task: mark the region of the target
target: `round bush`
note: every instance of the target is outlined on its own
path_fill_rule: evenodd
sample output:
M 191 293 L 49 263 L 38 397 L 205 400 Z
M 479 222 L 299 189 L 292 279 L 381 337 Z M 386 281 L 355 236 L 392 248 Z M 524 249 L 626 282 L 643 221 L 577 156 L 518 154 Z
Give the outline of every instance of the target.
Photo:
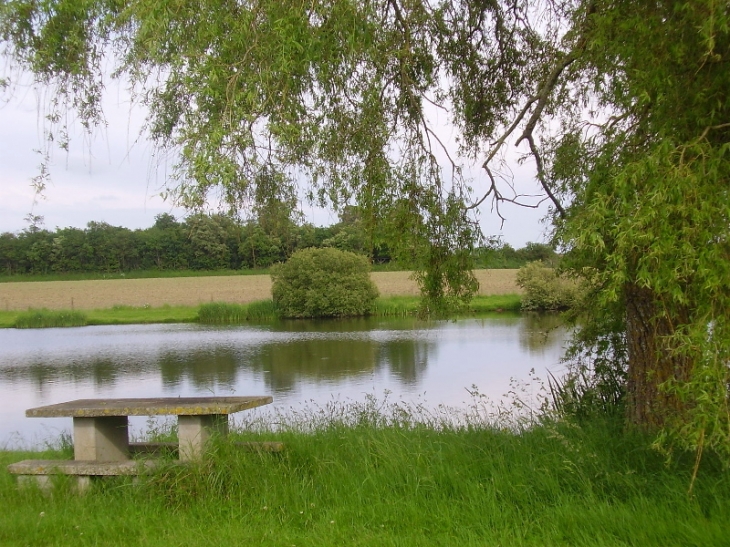
M 522 298 L 522 306 L 523 310 L 540 311 L 551 311 L 564 310 L 570 308 L 575 304 L 578 297 L 578 289 L 575 283 L 558 275 L 555 269 L 547 266 L 540 261 L 531 262 L 519 269 L 516 278 L 516 282 L 524 291 Z
M 369 276 L 370 266 L 366 257 L 352 253 L 331 248 L 297 250 L 288 261 L 272 269 L 272 295 L 277 310 L 283 317 L 294 318 L 319 317 L 340 317 L 366 315 L 372 312 L 378 291 Z

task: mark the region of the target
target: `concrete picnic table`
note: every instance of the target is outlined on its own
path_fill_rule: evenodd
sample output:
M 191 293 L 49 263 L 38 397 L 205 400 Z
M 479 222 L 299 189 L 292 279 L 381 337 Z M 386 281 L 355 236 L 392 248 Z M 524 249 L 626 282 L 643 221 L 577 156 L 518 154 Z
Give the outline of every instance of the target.
M 191 460 L 199 458 L 203 454 L 206 443 L 212 434 L 228 434 L 228 415 L 237 412 L 272 403 L 274 398 L 267 396 L 212 397 L 90 399 L 84 399 L 28 409 L 26 417 L 73 417 L 74 460 L 108 462 L 130 460 L 130 447 L 128 431 L 128 416 L 176 415 L 178 419 L 179 460 Z

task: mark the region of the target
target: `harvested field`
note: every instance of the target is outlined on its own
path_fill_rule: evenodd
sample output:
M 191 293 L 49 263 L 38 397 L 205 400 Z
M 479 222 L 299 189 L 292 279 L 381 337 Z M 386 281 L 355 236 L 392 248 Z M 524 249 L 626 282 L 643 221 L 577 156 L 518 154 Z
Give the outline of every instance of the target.
M 245 276 L 166 278 L 114 280 L 57 281 L 51 282 L 17 282 L 0 284 L 0 306 L 6 311 L 34 308 L 63 309 L 105 309 L 118 305 L 140 307 L 144 306 L 159 307 L 164 305 L 177 306 L 195 306 L 205 302 L 218 301 L 244 303 L 271 298 L 271 281 L 268 275 Z M 479 270 L 475 272 L 480 284 L 479 294 L 488 295 L 515 294 L 521 292 L 515 283 L 516 270 Z M 383 296 L 418 295 L 418 287 L 410 277 L 410 272 L 376 272 L 371 275 Z

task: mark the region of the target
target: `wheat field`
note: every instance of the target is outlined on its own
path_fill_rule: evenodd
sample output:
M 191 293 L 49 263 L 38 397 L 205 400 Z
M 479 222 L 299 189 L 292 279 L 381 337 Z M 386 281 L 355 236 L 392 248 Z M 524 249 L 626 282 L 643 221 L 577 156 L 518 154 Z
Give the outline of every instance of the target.
M 99 280 L 36 282 L 12 282 L 0 284 L 0 307 L 6 311 L 23 310 L 30 308 L 65 309 L 81 310 L 110 308 L 114 306 L 159 307 L 164 305 L 177 306 L 196 306 L 204 302 L 217 301 L 244 303 L 271 298 L 271 280 L 269 275 L 247 275 L 241 276 Z M 486 295 L 514 294 L 521 292 L 515 281 L 516 270 L 476 270 L 475 274 L 480 284 L 479 294 Z M 372 277 L 382 296 L 418 295 L 419 291 L 409 272 L 373 272 Z

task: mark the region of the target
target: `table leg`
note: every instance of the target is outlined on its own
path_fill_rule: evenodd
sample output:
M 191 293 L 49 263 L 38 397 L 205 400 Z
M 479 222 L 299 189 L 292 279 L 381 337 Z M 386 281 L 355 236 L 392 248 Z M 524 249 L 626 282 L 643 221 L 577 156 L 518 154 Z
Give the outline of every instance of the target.
M 76 460 L 117 461 L 129 459 L 128 420 L 126 416 L 108 416 L 110 417 L 73 418 L 74 456 Z
M 178 415 L 178 421 L 179 456 L 180 460 L 191 460 L 198 459 L 203 455 L 207 441 L 213 434 L 224 435 L 228 433 L 228 415 Z

